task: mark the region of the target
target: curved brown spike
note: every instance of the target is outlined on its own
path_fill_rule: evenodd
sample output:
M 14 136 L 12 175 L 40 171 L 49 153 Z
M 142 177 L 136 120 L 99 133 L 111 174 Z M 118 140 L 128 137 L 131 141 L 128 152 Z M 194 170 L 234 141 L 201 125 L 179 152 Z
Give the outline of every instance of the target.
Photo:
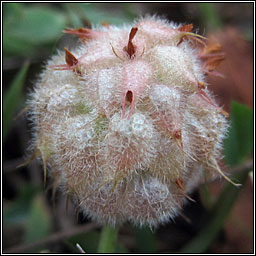
M 76 29 L 67 29 L 63 30 L 64 33 L 76 35 L 80 37 L 82 39 L 90 38 L 91 36 L 91 29 L 85 28 L 78 28 Z
M 177 178 L 176 181 L 177 186 L 182 190 L 184 191 L 185 190 L 183 185 L 183 181 L 179 178 Z
M 78 61 L 74 55 L 66 48 L 64 48 L 66 54 L 65 56 L 65 60 L 68 66 L 73 66 L 77 65 Z
M 216 160 L 217 159 L 211 158 L 211 160 L 210 158 L 211 162 L 207 164 L 214 169 L 224 178 L 233 185 L 237 187 L 243 186 L 241 185 L 243 184 L 238 184 L 233 181 L 223 173 L 219 166 L 219 165 Z
M 176 181 L 176 183 L 178 187 L 181 191 L 184 196 L 189 200 L 193 202 L 197 202 L 195 200 L 188 196 L 185 192 L 184 186 L 183 185 L 183 181 L 179 178 L 177 178 Z
M 203 90 L 204 88 L 205 90 L 205 86 L 204 82 L 202 82 L 198 81 L 198 85 L 197 92 L 198 94 L 204 101 L 213 106 L 222 114 L 226 117 L 229 117 L 229 114 L 224 110 L 217 106 L 211 99 Z
M 184 151 L 183 146 L 182 137 L 181 130 L 176 130 L 175 132 L 174 130 L 173 136 L 175 141 L 177 145 L 181 151 L 183 155 L 184 160 L 185 162 L 185 160 L 184 156 L 186 155 L 187 156 L 194 161 L 196 161 L 196 159 L 186 152 Z M 184 165 L 185 167 L 185 163 L 184 161 Z
M 188 24 L 184 25 L 178 28 L 178 31 L 185 32 L 191 32 L 193 29 L 193 24 Z
M 137 27 L 133 27 L 130 32 L 129 37 L 128 44 L 125 48 L 124 46 L 124 49 L 128 54 L 130 57 L 131 58 L 135 53 L 136 48 L 133 44 L 132 41 L 138 30 L 138 28 Z
M 129 38 L 130 43 L 133 39 L 138 30 L 138 28 L 137 27 L 133 27 L 130 32 L 129 37 Z
M 32 154 L 26 161 L 22 163 L 15 167 L 17 168 L 17 169 L 25 166 L 31 163 L 34 159 L 40 155 L 40 150 L 39 152 L 38 148 L 35 148 Z

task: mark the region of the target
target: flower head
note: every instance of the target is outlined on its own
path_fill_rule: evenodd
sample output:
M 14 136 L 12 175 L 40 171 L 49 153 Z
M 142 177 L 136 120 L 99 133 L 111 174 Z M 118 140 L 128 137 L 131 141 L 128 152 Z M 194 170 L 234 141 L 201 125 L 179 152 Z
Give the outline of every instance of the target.
M 81 38 L 82 44 L 77 48 L 60 53 L 49 61 L 33 91 L 29 103 L 32 107 L 30 114 L 35 128 L 34 137 L 34 145 L 41 154 L 43 161 L 50 166 L 49 174 L 64 192 L 73 196 L 84 214 L 101 223 L 120 224 L 128 220 L 136 224 L 156 226 L 167 221 L 177 215 L 184 202 L 192 199 L 187 195 L 205 179 L 215 177 L 218 173 L 222 173 L 218 166 L 218 162 L 221 158 L 222 142 L 227 130 L 227 123 L 224 112 L 217 104 L 209 91 L 205 78 L 207 74 L 212 73 L 223 57 L 219 50 L 207 44 L 202 36 L 192 33 L 193 25 L 176 25 L 155 17 L 146 17 L 132 24 L 121 27 L 105 26 L 93 30 L 87 29 L 68 29 L 64 32 L 77 35 Z

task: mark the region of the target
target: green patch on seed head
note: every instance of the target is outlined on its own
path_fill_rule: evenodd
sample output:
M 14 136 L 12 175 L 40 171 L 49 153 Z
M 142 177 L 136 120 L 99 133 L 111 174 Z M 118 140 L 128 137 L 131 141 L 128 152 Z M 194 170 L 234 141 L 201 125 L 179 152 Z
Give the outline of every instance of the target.
M 37 147 L 41 154 L 46 160 L 50 158 L 49 157 L 53 154 L 53 150 L 51 148 L 51 143 L 49 138 L 45 137 L 43 138 L 41 138 L 38 142 Z
M 82 115 L 89 114 L 92 110 L 92 108 L 91 107 L 87 105 L 82 102 L 78 102 L 78 103 L 74 105 L 74 115 Z
M 158 73 L 157 74 L 157 81 L 160 82 L 164 82 L 164 80 L 162 76 L 162 74 Z
M 101 137 L 102 134 L 107 130 L 108 126 L 108 121 L 106 117 L 107 116 L 101 115 L 99 115 L 99 116 L 95 121 L 94 131 L 97 137 Z

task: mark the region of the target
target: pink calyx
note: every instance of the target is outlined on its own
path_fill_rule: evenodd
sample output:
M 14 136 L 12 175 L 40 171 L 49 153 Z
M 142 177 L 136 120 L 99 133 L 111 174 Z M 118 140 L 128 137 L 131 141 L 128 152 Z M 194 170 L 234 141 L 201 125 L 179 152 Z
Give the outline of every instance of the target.
M 135 105 L 135 101 L 134 92 L 131 90 L 127 90 L 124 94 L 122 104 L 122 118 L 126 117 L 125 116 L 125 106 L 128 104 L 130 104 L 130 110 L 128 115 L 128 119 L 129 119 L 133 111 Z
M 146 89 L 147 85 L 152 73 L 151 66 L 143 61 L 137 61 L 133 60 L 125 65 L 123 68 L 123 78 L 122 99 L 122 118 L 126 117 L 125 116 L 125 108 L 127 104 L 130 104 L 130 111 L 128 116 L 128 120 L 131 116 L 136 102 L 138 98 L 140 98 L 145 89 Z

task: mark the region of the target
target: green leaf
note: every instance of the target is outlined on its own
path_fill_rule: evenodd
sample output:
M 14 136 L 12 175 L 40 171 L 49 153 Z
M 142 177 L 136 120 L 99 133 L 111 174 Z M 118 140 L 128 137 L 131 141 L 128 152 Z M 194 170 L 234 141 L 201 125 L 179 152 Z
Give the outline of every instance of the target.
M 201 16 L 202 24 L 205 24 L 208 30 L 209 29 L 214 29 L 219 28 L 223 26 L 222 22 L 221 17 L 216 7 L 216 4 L 212 3 L 198 3 L 196 4 L 199 11 L 199 15 Z
M 79 252 L 78 251 L 76 247 L 76 243 L 77 243 L 84 249 L 86 253 L 95 253 L 97 250 L 97 248 L 99 240 L 100 235 L 99 232 L 94 231 L 90 231 L 92 232 L 84 233 L 80 234 L 69 238 L 67 241 L 67 245 L 71 246 L 71 247 L 75 252 Z
M 122 254 L 120 253 L 124 254 L 122 253 L 128 254 L 129 253 L 128 249 L 126 249 L 123 245 L 117 244 L 116 245 L 115 253 L 118 254 Z
M 3 100 L 3 141 L 5 139 L 14 116 L 15 112 L 21 101 L 23 85 L 28 71 L 29 65 L 27 61 L 23 66 L 19 72 L 15 77 L 9 88 L 9 89 L 5 94 Z
M 224 149 L 225 159 L 227 163 L 232 166 L 241 163 L 248 155 L 248 154 L 252 152 L 253 146 L 253 111 L 248 107 L 244 105 L 240 104 L 236 102 L 232 102 L 231 109 L 230 119 L 231 121 L 228 138 L 224 142 Z
M 4 23 L 6 26 L 6 23 L 11 22 L 13 17 L 17 17 L 21 15 L 24 7 L 24 4 L 18 3 L 3 3 L 3 13 Z
M 136 228 L 135 231 L 136 242 L 137 242 L 138 253 L 155 253 L 156 251 L 156 244 L 155 237 L 151 230 L 148 228 Z
M 24 6 L 19 13 L 19 15 L 16 15 L 17 11 L 8 11 L 9 15 L 4 21 L 3 32 L 3 38 L 6 38 L 4 42 L 4 51 L 8 53 L 12 52 L 14 48 L 16 54 L 19 45 L 21 41 L 22 44 L 21 49 L 25 47 L 25 42 L 29 45 L 39 45 L 51 42 L 55 40 L 60 36 L 62 31 L 66 24 L 66 19 L 64 14 L 60 12 L 46 7 L 46 5 L 41 5 L 37 4 L 37 5 Z M 15 47 L 15 43 L 18 45 Z
M 25 224 L 28 217 L 30 206 L 33 199 L 40 189 L 31 185 L 26 185 L 19 193 L 19 197 L 13 202 L 7 203 L 9 202 L 5 202 L 3 212 L 3 224 L 6 225 L 23 225 Z
M 81 10 L 80 11 L 92 24 L 96 25 L 101 23 L 102 22 L 106 22 L 110 24 L 116 25 L 120 25 L 126 23 L 131 22 L 131 16 L 125 14 L 125 11 L 118 13 L 114 12 L 111 10 L 107 11 L 109 12 L 104 11 L 103 6 L 97 3 L 97 4 L 86 5 L 82 3 L 78 3 L 80 4 L 76 4 L 77 8 Z
M 78 28 L 83 26 L 82 21 L 80 17 L 77 13 L 73 7 L 74 4 L 66 4 L 64 3 L 63 5 L 66 11 L 68 16 L 69 22 L 73 28 Z
M 31 204 L 30 211 L 28 215 L 27 224 L 25 232 L 25 236 L 24 240 L 26 244 L 27 243 L 33 242 L 46 237 L 46 236 L 50 234 L 50 230 L 51 226 L 50 217 L 49 213 L 44 203 L 43 197 L 41 196 L 36 196 Z
M 7 55 L 16 55 L 26 57 L 32 57 L 35 53 L 36 47 L 30 43 L 27 42 L 14 36 L 6 34 L 3 38 L 3 50 L 6 56 Z

